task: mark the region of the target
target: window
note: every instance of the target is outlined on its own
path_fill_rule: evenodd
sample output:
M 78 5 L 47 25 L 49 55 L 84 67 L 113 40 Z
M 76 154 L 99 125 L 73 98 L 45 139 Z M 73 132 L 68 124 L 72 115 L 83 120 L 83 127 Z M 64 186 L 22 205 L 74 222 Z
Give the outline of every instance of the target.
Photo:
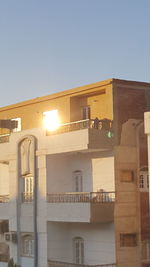
M 82 109 L 82 118 L 83 120 L 90 119 L 90 107 L 88 106 L 84 106 Z
M 120 181 L 123 182 L 133 182 L 134 180 L 134 171 L 132 170 L 121 170 L 120 173 Z
M 148 171 L 140 171 L 139 180 L 139 185 L 140 191 L 141 191 L 145 192 L 149 190 L 149 178 Z
M 144 240 L 142 243 L 142 260 L 150 260 L 150 240 Z
M 32 202 L 33 200 L 33 192 L 34 188 L 33 177 L 29 175 L 28 175 L 24 177 L 23 178 L 23 202 Z
M 84 264 L 84 242 L 83 238 L 79 237 L 75 237 L 73 240 L 73 246 L 74 262 L 76 264 Z
M 120 246 L 123 247 L 132 247 L 137 246 L 137 237 L 136 233 L 131 233 L 127 234 L 120 234 Z
M 141 175 L 140 174 L 139 183 L 140 188 L 144 188 L 144 177 L 145 176 Z
M 76 192 L 82 192 L 83 190 L 83 183 L 82 172 L 79 170 L 75 171 L 73 173 L 73 184 L 74 186 L 73 191 Z
M 23 256 L 32 257 L 34 254 L 34 243 L 33 236 L 31 235 L 24 235 L 22 238 L 22 252 Z
M 11 131 L 13 132 L 17 132 L 21 131 L 21 118 L 15 118 L 10 120 L 15 121 L 19 122 L 18 123 L 17 128 L 15 128 Z

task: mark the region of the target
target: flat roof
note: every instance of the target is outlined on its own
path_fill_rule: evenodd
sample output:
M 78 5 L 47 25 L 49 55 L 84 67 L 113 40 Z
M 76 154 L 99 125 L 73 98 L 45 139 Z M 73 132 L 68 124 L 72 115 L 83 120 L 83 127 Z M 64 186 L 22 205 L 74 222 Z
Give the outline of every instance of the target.
M 66 96 L 77 95 L 75 94 L 81 93 L 88 90 L 96 88 L 105 86 L 113 83 L 115 85 L 121 85 L 134 86 L 139 87 L 143 86 L 147 88 L 150 88 L 150 83 L 137 81 L 124 80 L 120 79 L 110 78 L 112 79 L 109 79 L 94 83 L 78 87 L 71 89 L 66 90 L 55 93 L 49 95 L 43 96 L 38 97 L 24 101 L 9 105 L 8 106 L 0 107 L 0 112 L 16 108 L 33 104 L 48 101 L 54 99 L 60 98 Z

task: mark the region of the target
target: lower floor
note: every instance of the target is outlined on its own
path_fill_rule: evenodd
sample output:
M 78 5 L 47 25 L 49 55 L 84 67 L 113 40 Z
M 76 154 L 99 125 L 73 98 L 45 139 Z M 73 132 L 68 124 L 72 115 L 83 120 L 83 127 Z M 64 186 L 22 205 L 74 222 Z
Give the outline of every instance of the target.
M 114 223 L 107 223 L 103 224 L 97 223 L 76 223 L 54 222 L 47 222 L 46 232 L 38 232 L 38 267 L 58 267 L 62 266 L 67 267 L 75 265 L 73 264 L 94 265 L 102 265 L 112 267 L 116 261 L 115 252 L 115 238 Z M 33 232 L 21 232 L 21 238 L 20 259 L 21 267 L 34 267 L 34 247 Z M 3 234 L 5 235 L 1 235 L 1 242 L 6 244 L 9 248 L 9 258 L 13 258 L 15 263 L 17 260 L 17 256 L 18 244 L 12 235 L 7 239 L 6 233 Z M 7 262 L 0 261 L 0 267 L 7 267 Z
M 48 240 L 48 245 L 47 243 L 48 251 L 48 261 L 57 261 L 89 265 L 95 265 L 115 263 L 116 262 L 115 253 L 115 240 L 114 225 L 110 223 L 105 224 L 83 223 L 55 223 L 49 222 L 47 227 L 48 235 L 47 234 Z

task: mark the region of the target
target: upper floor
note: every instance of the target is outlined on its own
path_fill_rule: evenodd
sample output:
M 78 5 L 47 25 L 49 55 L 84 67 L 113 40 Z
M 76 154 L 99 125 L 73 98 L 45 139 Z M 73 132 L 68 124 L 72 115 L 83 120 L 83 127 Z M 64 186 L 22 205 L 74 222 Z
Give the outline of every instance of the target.
M 1 219 L 9 219 L 9 217 L 15 217 L 15 206 L 17 200 L 21 204 L 21 208 L 27 216 L 31 216 L 33 211 L 33 204 L 36 199 L 39 210 L 45 208 L 46 216 L 46 220 L 51 221 L 102 222 L 113 221 L 113 216 L 115 196 L 114 179 L 114 158 L 112 150 L 105 147 L 99 147 L 97 142 L 97 146 L 89 147 L 89 141 L 85 136 L 87 128 L 76 132 L 66 133 L 59 135 L 46 135 L 46 131 L 42 129 L 30 129 L 10 134 L 9 142 L 0 144 L 0 205 Z M 33 150 L 32 140 L 35 140 L 35 146 Z M 97 132 L 100 129 L 90 129 Z M 32 167 L 35 162 L 35 168 Z M 35 186 L 36 188 L 36 196 L 35 193 Z
M 109 143 L 108 137 L 106 142 L 104 140 L 105 138 L 105 134 L 110 137 L 114 136 L 115 142 L 120 143 L 121 130 L 122 124 L 129 119 L 143 119 L 143 112 L 150 107 L 148 93 L 149 95 L 150 84 L 141 82 L 137 82 L 113 79 L 104 81 L 65 91 L 43 97 L 38 98 L 1 108 L 0 109 L 0 119 L 8 120 L 9 119 L 17 121 L 17 126 L 9 130 L 0 125 L 1 141 L 3 142 L 8 141 L 10 132 L 36 128 L 43 128 L 43 119 L 48 130 L 47 134 L 57 134 L 75 131 L 88 128 L 90 132 L 94 132 L 93 128 L 102 130 L 98 132 L 101 136 L 102 143 Z

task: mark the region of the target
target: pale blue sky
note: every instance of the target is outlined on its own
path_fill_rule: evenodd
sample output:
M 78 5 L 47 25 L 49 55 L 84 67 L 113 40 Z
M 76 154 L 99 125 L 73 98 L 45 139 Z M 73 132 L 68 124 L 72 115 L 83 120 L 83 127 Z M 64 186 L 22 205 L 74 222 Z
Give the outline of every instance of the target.
M 9 104 L 79 86 L 114 77 L 117 78 L 150 82 L 150 0 L 0 0 L 0 90 L 1 94 L 0 101 L 0 106 L 4 106 Z

